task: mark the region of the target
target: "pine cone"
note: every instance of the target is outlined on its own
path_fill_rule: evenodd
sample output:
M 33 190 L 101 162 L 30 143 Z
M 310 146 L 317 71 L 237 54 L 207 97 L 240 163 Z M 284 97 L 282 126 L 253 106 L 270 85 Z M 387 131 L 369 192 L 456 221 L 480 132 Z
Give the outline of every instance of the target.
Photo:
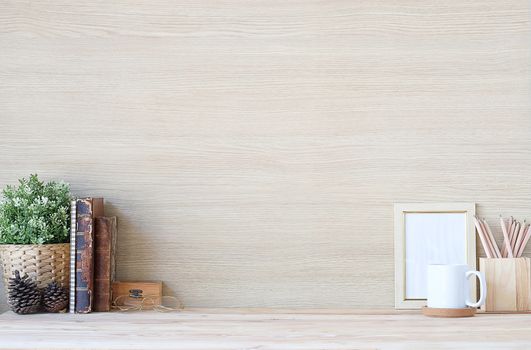
M 37 287 L 35 282 L 31 280 L 27 274 L 21 278 L 18 269 L 15 272 L 15 277 L 9 278 L 8 289 L 8 303 L 12 311 L 18 314 L 29 314 L 38 312 L 40 309 L 42 297 L 41 293 Z
M 69 301 L 68 291 L 62 287 L 55 281 L 47 285 L 43 293 L 43 303 L 44 309 L 48 312 L 59 312 L 65 309 L 68 305 Z

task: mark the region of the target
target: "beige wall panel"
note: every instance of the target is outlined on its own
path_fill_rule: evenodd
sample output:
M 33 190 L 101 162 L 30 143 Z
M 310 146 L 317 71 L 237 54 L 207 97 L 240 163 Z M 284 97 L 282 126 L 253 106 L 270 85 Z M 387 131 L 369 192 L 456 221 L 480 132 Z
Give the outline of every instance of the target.
M 206 307 L 393 307 L 393 203 L 423 201 L 476 202 L 478 213 L 494 221 L 500 213 L 531 219 L 531 130 L 529 68 L 530 38 L 528 0 L 371 1 L 65 1 L 29 2 L 0 0 L 0 185 L 16 183 L 17 178 L 36 171 L 45 179 L 65 178 L 77 195 L 103 195 L 107 200 L 107 214 L 119 216 L 118 278 L 131 280 L 158 279 L 165 281 L 165 292 L 182 298 L 186 305 Z

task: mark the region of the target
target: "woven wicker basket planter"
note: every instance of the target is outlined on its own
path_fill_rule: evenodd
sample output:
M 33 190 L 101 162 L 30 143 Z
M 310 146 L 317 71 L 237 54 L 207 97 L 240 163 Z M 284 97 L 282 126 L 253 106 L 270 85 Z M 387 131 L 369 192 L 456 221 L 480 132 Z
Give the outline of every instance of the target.
M 19 270 L 22 275 L 27 274 L 36 281 L 39 288 L 45 288 L 50 282 L 55 281 L 67 288 L 69 285 L 69 269 L 70 243 L 64 243 L 62 244 L 24 245 L 0 245 L 0 261 L 2 264 L 4 286 L 7 294 L 7 283 L 9 278 L 13 276 L 15 270 Z

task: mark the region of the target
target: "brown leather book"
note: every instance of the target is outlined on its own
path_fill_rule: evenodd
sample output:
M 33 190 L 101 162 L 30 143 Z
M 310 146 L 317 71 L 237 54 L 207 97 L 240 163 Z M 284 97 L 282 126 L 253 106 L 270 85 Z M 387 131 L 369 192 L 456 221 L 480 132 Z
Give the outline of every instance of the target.
M 75 288 L 76 292 L 75 299 L 75 313 L 88 313 L 92 311 L 93 300 L 94 272 L 94 247 L 93 243 L 94 237 L 94 217 L 104 215 L 104 205 L 103 198 L 84 198 L 76 200 L 76 283 Z
M 95 217 L 94 254 L 94 299 L 93 310 L 97 312 L 103 312 L 110 311 L 111 307 L 111 294 L 112 282 L 114 278 L 114 249 L 116 240 L 117 226 L 117 222 L 116 217 Z

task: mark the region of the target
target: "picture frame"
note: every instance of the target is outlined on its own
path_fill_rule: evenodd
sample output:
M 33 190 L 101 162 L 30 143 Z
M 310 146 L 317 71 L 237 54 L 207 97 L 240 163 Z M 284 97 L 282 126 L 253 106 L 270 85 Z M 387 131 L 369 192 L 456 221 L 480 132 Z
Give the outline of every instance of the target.
M 475 228 L 473 218 L 475 214 L 475 203 L 395 203 L 394 208 L 394 243 L 395 265 L 395 309 L 418 309 L 426 305 L 426 294 L 427 264 L 468 264 L 472 269 L 476 269 L 476 251 Z M 476 297 L 475 278 L 471 282 L 471 296 Z

